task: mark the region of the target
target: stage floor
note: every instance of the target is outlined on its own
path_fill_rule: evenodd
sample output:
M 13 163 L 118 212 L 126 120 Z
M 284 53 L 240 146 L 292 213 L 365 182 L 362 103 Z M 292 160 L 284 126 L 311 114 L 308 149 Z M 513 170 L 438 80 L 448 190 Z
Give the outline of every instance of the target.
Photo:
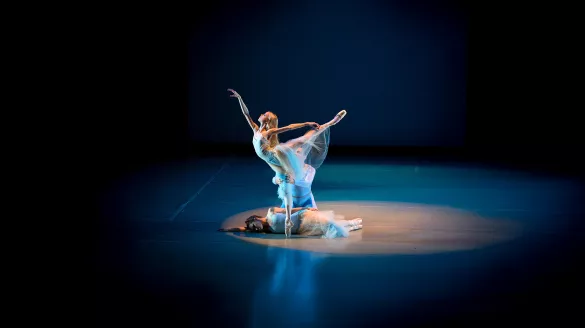
M 280 205 L 269 167 L 255 157 L 198 159 L 155 166 L 125 177 L 111 184 L 99 200 L 100 220 L 97 269 L 97 319 L 101 326 L 232 327 L 334 327 L 472 326 L 542 322 L 549 318 L 557 325 L 576 316 L 576 306 L 562 293 L 576 288 L 574 270 L 584 235 L 580 221 L 584 213 L 581 185 L 571 179 L 526 172 L 457 164 L 410 163 L 387 160 L 327 160 L 317 173 L 313 186 L 314 196 L 321 210 L 332 210 L 347 218 L 362 217 L 364 229 L 351 233 L 349 239 L 331 240 L 250 234 L 219 233 L 217 228 L 242 222 L 250 214 L 265 214 L 267 207 Z M 552 308 L 557 306 L 564 311 L 562 316 Z

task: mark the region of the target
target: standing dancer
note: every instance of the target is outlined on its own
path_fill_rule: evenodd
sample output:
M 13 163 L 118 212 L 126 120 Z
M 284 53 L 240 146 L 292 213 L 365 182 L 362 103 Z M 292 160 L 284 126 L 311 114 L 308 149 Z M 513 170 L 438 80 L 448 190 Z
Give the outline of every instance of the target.
M 327 153 L 328 143 L 328 129 L 339 122 L 346 114 L 345 109 L 340 112 L 329 122 L 322 125 L 312 122 L 293 124 L 279 128 L 277 116 L 271 112 L 267 112 L 261 115 L 258 120 L 260 127 L 255 123 L 251 117 L 248 110 L 241 97 L 235 90 L 227 89 L 232 93 L 231 97 L 237 98 L 243 113 L 254 133 L 253 144 L 257 155 L 267 163 L 275 172 L 277 176 L 272 181 L 278 184 L 278 195 L 283 201 L 283 206 L 286 210 L 285 235 L 290 237 L 293 224 L 291 220 L 291 211 L 293 207 L 293 188 L 297 178 L 301 187 L 307 187 L 307 181 L 312 182 L 311 168 L 319 167 L 324 160 Z M 314 128 L 301 137 L 290 140 L 284 143 L 279 143 L 278 134 L 288 131 L 301 128 L 308 126 Z M 315 203 L 311 194 L 311 202 Z

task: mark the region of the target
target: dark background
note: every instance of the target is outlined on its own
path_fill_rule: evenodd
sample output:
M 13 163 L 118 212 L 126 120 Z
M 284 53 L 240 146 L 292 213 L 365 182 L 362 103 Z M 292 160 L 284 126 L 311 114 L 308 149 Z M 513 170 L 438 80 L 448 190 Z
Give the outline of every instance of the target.
M 336 1 L 334 6 L 324 2 L 302 1 L 291 5 L 267 5 L 250 14 L 245 10 L 228 10 L 216 13 L 213 20 L 193 29 L 189 50 L 189 133 L 193 140 L 208 142 L 250 143 L 251 133 L 240 113 L 237 102 L 227 97 L 226 88 L 231 87 L 242 95 L 255 119 L 268 109 L 277 113 L 281 125 L 308 121 L 327 122 L 343 107 L 349 111 L 348 121 L 332 130 L 332 143 L 336 146 L 459 146 L 464 144 L 467 61 L 467 18 L 463 10 L 452 5 L 439 6 L 435 4 L 431 7 L 405 1 L 392 4 L 350 1 Z M 218 133 L 219 125 L 229 133 Z
M 381 155 L 471 159 L 566 171 L 580 168 L 583 139 L 579 137 L 579 106 L 571 102 L 575 88 L 571 86 L 575 40 L 571 36 L 570 8 L 502 6 L 491 4 L 423 0 L 419 1 L 371 2 L 359 5 L 343 0 L 336 5 L 300 3 L 279 5 L 268 2 L 228 2 L 167 12 L 155 8 L 119 15 L 98 33 L 99 75 L 108 78 L 100 87 L 102 105 L 91 121 L 98 129 L 96 152 L 105 178 L 155 162 L 212 152 L 219 154 L 235 153 L 252 155 L 251 134 L 235 100 L 228 97 L 227 87 L 234 88 L 242 94 L 254 118 L 267 109 L 275 112 L 281 117 L 281 125 L 301 121 L 326 122 L 343 107 L 349 110 L 346 120 L 332 131 L 331 156 L 346 154 L 360 156 Z
M 419 0 L 415 1 L 371 2 L 360 5 L 341 2 L 313 5 L 307 3 L 279 4 L 258 1 L 242 3 L 232 1 L 176 9 L 140 7 L 108 12 L 89 38 L 96 43 L 89 51 L 93 59 L 85 65 L 91 68 L 98 86 L 89 101 L 99 106 L 84 122 L 94 131 L 91 163 L 95 168 L 88 179 L 99 186 L 125 174 L 156 163 L 202 155 L 226 155 L 255 156 L 251 144 L 252 135 L 235 100 L 228 97 L 227 88 L 234 88 L 242 94 L 254 117 L 269 109 L 280 115 L 282 125 L 305 120 L 325 122 L 344 107 L 349 113 L 344 122 L 333 129 L 329 156 L 381 156 L 439 160 L 479 161 L 493 165 L 515 166 L 522 169 L 577 173 L 583 168 L 580 111 L 584 107 L 574 100 L 579 93 L 573 81 L 579 77 L 574 60 L 578 38 L 574 37 L 576 22 L 569 14 L 572 9 L 548 4 L 521 6 L 508 3 Z

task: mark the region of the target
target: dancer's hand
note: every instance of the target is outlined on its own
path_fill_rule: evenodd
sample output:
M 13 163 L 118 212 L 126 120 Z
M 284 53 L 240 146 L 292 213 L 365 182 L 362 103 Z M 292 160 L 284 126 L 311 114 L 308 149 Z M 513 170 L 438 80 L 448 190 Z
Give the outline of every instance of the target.
M 290 175 L 286 175 L 285 180 L 285 182 L 290 184 L 294 184 L 295 181 Z
M 314 129 L 319 129 L 320 125 L 318 123 L 312 122 L 307 122 L 307 126 L 308 126 Z
M 221 228 L 217 230 L 220 232 L 243 232 L 247 229 L 243 227 L 239 227 L 241 228 Z
M 241 97 L 235 90 L 231 89 L 227 89 L 228 91 L 232 93 L 232 95 L 230 95 L 230 97 L 241 98 Z
M 283 180 L 277 177 L 273 177 L 272 182 L 274 183 L 272 184 L 279 185 L 283 182 Z

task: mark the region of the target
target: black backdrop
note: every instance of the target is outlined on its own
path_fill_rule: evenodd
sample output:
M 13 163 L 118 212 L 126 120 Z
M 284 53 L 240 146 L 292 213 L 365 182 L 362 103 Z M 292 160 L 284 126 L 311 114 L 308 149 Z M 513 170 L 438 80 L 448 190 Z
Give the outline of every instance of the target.
M 282 8 L 259 2 L 247 5 L 224 3 L 209 7 L 194 7 L 188 11 L 189 15 L 169 15 L 148 10 L 149 15 L 123 15 L 101 32 L 95 49 L 105 82 L 100 82 L 99 109 L 90 120 L 97 129 L 97 144 L 94 153 L 100 161 L 103 173 L 111 176 L 152 162 L 202 153 L 209 142 L 242 143 L 250 153 L 250 134 L 234 100 L 227 97 L 226 87 L 238 89 L 249 103 L 254 116 L 268 109 L 278 112 L 286 123 L 296 120 L 324 121 L 345 106 L 352 116 L 333 133 L 337 151 L 364 149 L 369 142 L 378 147 L 406 147 L 418 155 L 450 148 L 452 154 L 470 154 L 484 158 L 548 165 L 564 169 L 579 168 L 581 163 L 579 151 L 584 146 L 579 131 L 579 106 L 572 102 L 576 88 L 572 86 L 572 50 L 577 45 L 571 37 L 571 19 L 562 20 L 566 11 L 547 8 L 525 8 L 486 6 L 470 7 L 459 2 L 450 1 L 440 5 L 427 0 L 379 6 L 373 23 L 363 29 L 411 25 L 409 33 L 425 39 L 412 46 L 411 56 L 379 57 L 369 54 L 380 49 L 387 54 L 392 52 L 378 42 L 387 32 L 380 31 L 368 41 L 361 40 L 368 30 L 351 38 L 354 50 L 361 42 L 363 50 L 343 54 L 334 68 L 310 67 L 325 82 L 299 81 L 306 69 L 302 64 L 311 62 L 311 50 L 296 54 L 305 59 L 290 66 L 274 57 L 283 52 L 281 48 L 266 54 L 284 70 L 282 74 L 266 71 L 248 80 L 248 73 L 252 71 L 247 62 L 257 66 L 260 59 L 241 55 L 231 41 L 218 37 L 203 37 L 212 25 L 211 36 L 225 36 L 248 19 L 260 21 L 248 29 L 273 28 L 273 33 L 289 33 L 277 13 L 291 20 L 296 16 L 285 15 Z M 453 79 L 434 62 L 426 67 L 433 71 L 430 81 L 420 82 L 426 89 L 411 83 L 409 88 L 400 85 L 402 79 L 414 79 L 406 68 L 400 70 L 394 59 L 412 67 L 433 61 L 437 47 L 442 47 L 458 60 L 444 60 L 453 71 Z M 339 39 L 325 42 L 323 38 L 336 31 L 327 26 L 327 32 L 307 31 L 316 57 L 320 63 L 326 63 L 323 58 L 334 53 L 326 48 L 340 45 Z M 343 78 L 334 77 L 353 56 L 359 59 L 357 66 L 346 70 L 354 79 L 339 92 L 327 82 L 343 85 Z M 375 86 L 378 80 L 404 92 L 387 97 L 382 87 L 371 92 L 378 98 L 370 101 L 368 91 L 357 88 L 363 85 Z M 364 71 L 367 59 L 390 62 L 380 71 Z M 260 37 L 255 43 L 254 55 L 270 50 Z M 397 23 L 384 23 L 383 18 L 399 17 L 402 12 L 411 15 Z M 358 28 L 362 19 L 341 29 L 347 34 Z M 269 79 L 276 78 L 285 83 L 283 76 L 292 78 L 284 89 Z M 409 46 L 407 41 L 394 38 L 392 47 Z M 387 121 L 392 128 L 390 133 L 379 132 Z M 325 24 L 337 21 L 339 15 L 323 19 Z M 221 127 L 223 122 L 229 129 L 214 133 L 214 127 Z M 235 34 L 253 38 L 251 32 L 245 30 Z M 390 115 L 377 119 L 387 105 Z M 318 85 L 324 85 L 325 97 L 319 96 Z M 434 119 L 416 125 L 425 115 Z M 352 138 L 355 129 L 363 134 L 359 139 Z M 267 15 L 273 18 L 273 25 L 261 18 Z M 260 36 L 277 40 L 275 36 L 258 32 Z M 413 68 L 415 77 L 424 76 L 419 69 Z M 247 17 L 235 22 L 229 20 L 235 16 Z M 415 114 L 407 111 L 414 106 L 420 109 Z M 451 92 L 446 96 L 438 97 L 445 89 Z M 398 77 L 388 76 L 392 70 L 399 73 Z M 435 17 L 454 17 L 454 23 L 448 20 Z M 308 14 L 314 23 L 319 17 Z M 293 94 L 295 103 L 286 100 Z M 234 112 L 226 119 L 227 111 Z M 269 62 L 266 67 L 277 67 Z
M 490 2 L 489 6 L 475 2 L 474 8 L 452 2 L 444 5 L 432 5 L 426 1 L 410 1 L 415 7 L 400 7 L 421 17 L 438 12 L 445 13 L 458 12 L 467 27 L 465 66 L 457 66 L 466 85 L 455 84 L 456 90 L 445 101 L 455 103 L 461 99 L 464 89 L 465 107 L 449 114 L 458 115 L 452 122 L 447 117 L 441 122 L 459 130 L 439 143 L 427 143 L 429 133 L 417 139 L 418 143 L 396 141 L 409 136 L 392 134 L 384 143 L 376 145 L 378 154 L 393 155 L 407 153 L 422 157 L 439 154 L 522 165 L 528 168 L 551 168 L 563 170 L 580 170 L 583 165 L 581 154 L 584 144 L 580 132 L 580 110 L 584 107 L 574 100 L 581 92 L 573 83 L 578 77 L 574 57 L 578 39 L 572 37 L 577 21 L 571 19 L 566 10 L 531 4 L 522 8 Z M 88 124 L 92 129 L 92 172 L 89 177 L 103 183 L 135 169 L 161 161 L 205 153 L 201 146 L 209 143 L 208 127 L 196 132 L 198 124 L 216 125 L 224 117 L 210 115 L 217 104 L 235 112 L 233 129 L 247 134 L 241 145 L 220 138 L 212 139 L 230 146 L 230 151 L 244 147 L 242 151 L 253 156 L 244 121 L 224 89 L 228 87 L 239 88 L 257 114 L 263 108 L 287 112 L 276 96 L 266 97 L 263 89 L 270 87 L 270 81 L 257 88 L 211 78 L 217 86 L 207 87 L 212 94 L 206 97 L 201 107 L 192 104 L 194 84 L 206 84 L 208 73 L 194 83 L 192 72 L 193 35 L 215 21 L 218 14 L 227 9 L 251 13 L 242 6 L 223 2 L 211 8 L 192 8 L 179 15 L 175 12 L 169 15 L 158 8 L 126 11 L 113 20 L 108 16 L 96 30 L 95 45 L 88 67 L 98 67 L 96 81 L 98 86 L 88 103 L 95 102 L 99 107 L 80 124 Z M 372 150 L 338 138 L 335 153 L 364 156 Z M 337 102 L 326 99 L 327 108 L 323 109 L 319 121 L 340 107 L 359 108 L 361 103 Z M 291 82 L 291 88 L 299 87 L 303 91 L 297 95 L 298 101 L 312 105 L 312 91 Z M 567 285 L 577 281 L 576 275 L 564 279 Z M 339 136 L 351 132 L 340 125 Z M 197 123 L 192 119 L 200 113 L 203 119 Z M 539 295 L 547 293 L 553 287 L 546 287 Z M 388 106 L 392 107 L 392 99 L 387 99 Z

